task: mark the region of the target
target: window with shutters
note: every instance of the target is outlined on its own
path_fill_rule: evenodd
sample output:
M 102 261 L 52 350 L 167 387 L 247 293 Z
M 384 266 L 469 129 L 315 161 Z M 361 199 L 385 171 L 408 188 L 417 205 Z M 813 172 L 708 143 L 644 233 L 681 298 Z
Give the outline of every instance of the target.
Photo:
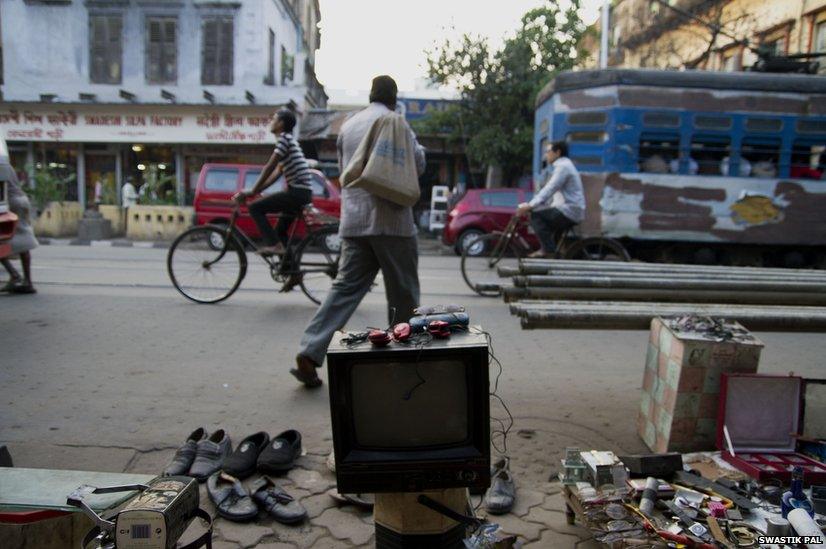
M 175 83 L 177 79 L 177 19 L 173 17 L 148 17 L 146 21 L 146 81 L 151 84 L 158 84 Z
M 203 85 L 233 85 L 233 18 L 229 16 L 204 17 L 202 27 L 202 49 L 201 80 Z
M 264 83 L 268 85 L 275 85 L 275 34 L 273 30 L 269 28 L 268 58 L 267 73 Z
M 122 79 L 122 15 L 90 15 L 89 22 L 90 62 L 90 79 L 92 83 L 115 84 L 120 84 Z

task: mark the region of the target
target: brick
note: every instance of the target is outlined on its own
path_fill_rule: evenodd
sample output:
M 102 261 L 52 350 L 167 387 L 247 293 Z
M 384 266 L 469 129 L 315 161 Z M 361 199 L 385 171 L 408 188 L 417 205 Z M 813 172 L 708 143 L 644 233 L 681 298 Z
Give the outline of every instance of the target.
M 706 371 L 704 379 L 702 392 L 705 394 L 712 394 L 717 395 L 720 391 L 720 386 L 723 369 L 710 367 Z
M 736 345 L 728 342 L 724 342 L 715 344 L 711 352 L 709 368 L 727 369 L 732 368 L 736 354 Z
M 677 395 L 677 401 L 672 413 L 673 418 L 697 418 L 699 414 L 700 398 L 700 394 L 690 394 L 684 393 Z
M 663 327 L 660 331 L 659 337 L 659 341 L 658 346 L 661 354 L 665 355 L 667 358 L 670 354 L 672 345 L 674 341 L 674 335 L 667 327 Z
M 698 419 L 716 419 L 719 408 L 719 394 L 715 393 L 710 394 L 705 394 L 701 395 L 700 400 L 699 414 Z
M 678 389 L 680 393 L 700 393 L 703 391 L 706 368 L 698 368 L 684 368 L 681 373 Z
M 759 360 L 761 355 L 762 347 L 757 345 L 742 345 L 737 348 L 733 365 L 733 369 L 740 373 L 756 373 L 758 368 Z
M 656 346 L 650 343 L 647 348 L 646 361 L 646 370 L 657 371 L 657 360 L 659 352 Z
M 640 406 L 640 413 L 641 417 L 650 417 L 650 410 L 651 398 L 648 393 L 643 392 L 641 395 Z
M 642 387 L 643 391 L 650 392 L 653 387 L 655 375 L 656 375 L 655 370 L 646 368 L 644 374 Z
M 670 358 L 667 363 L 667 373 L 666 382 L 668 386 L 676 390 L 679 385 L 681 374 L 681 368 L 679 364 L 675 362 Z
M 663 400 L 662 405 L 665 410 L 672 412 L 676 404 L 678 393 L 673 389 L 669 387 L 665 387 L 663 394 Z

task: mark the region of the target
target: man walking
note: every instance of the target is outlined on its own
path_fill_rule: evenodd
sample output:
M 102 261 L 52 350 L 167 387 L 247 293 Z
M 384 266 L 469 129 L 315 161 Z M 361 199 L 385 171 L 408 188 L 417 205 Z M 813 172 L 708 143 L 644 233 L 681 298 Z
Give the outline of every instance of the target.
M 296 359 L 298 367 L 290 372 L 308 387 L 317 387 L 322 383 L 315 370 L 322 364 L 334 332 L 344 326 L 369 289 L 378 272 L 382 271 L 388 305 L 388 320 L 390 324 L 408 320 L 419 301 L 418 258 L 416 231 L 411 207 L 403 207 L 358 188 L 343 188 L 342 193 L 342 205 L 339 235 L 343 238 L 339 272 L 331 291 L 305 330 Z M 347 120 L 342 127 L 337 143 L 340 170 L 344 171 L 362 140 L 376 120 L 396 109 L 397 85 L 390 76 L 380 76 L 373 79 L 370 97 L 370 105 Z M 407 127 L 414 144 L 417 173 L 421 176 L 425 167 L 424 149 L 418 143 L 412 131 Z
M 564 141 L 557 141 L 548 146 L 545 153 L 546 159 L 553 167 L 553 171 L 547 183 L 529 202 L 520 204 L 517 209 L 517 216 L 531 212 L 530 221 L 541 243 L 541 248 L 528 257 L 552 257 L 556 251 L 555 235 L 560 234 L 565 230 L 583 221 L 585 212 L 584 192 L 580 176 L 572 161 L 568 157 L 568 146 Z M 561 196 L 561 203 L 555 205 L 554 196 L 558 192 Z

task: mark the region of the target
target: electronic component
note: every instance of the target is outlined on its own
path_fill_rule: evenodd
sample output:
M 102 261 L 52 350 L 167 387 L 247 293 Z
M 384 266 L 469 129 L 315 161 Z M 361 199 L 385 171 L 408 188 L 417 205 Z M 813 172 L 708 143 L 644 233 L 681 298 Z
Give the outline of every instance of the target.
M 382 330 L 371 330 L 368 335 L 367 339 L 376 347 L 383 347 L 389 344 L 391 340 L 390 335 L 386 331 Z
M 659 478 L 670 477 L 674 472 L 683 470 L 682 454 L 678 453 L 667 453 L 663 454 L 650 454 L 623 456 L 618 457 L 624 464 L 632 476 L 647 477 L 655 477 Z
M 99 488 L 86 485 L 80 487 L 67 497 L 67 504 L 79 508 L 91 518 L 96 525 L 84 538 L 83 548 L 94 541 L 101 547 L 115 547 L 119 549 L 172 549 L 195 517 L 207 520 L 210 526 L 207 532 L 186 547 L 193 548 L 212 543 L 212 516 L 199 508 L 199 493 L 197 481 L 189 476 L 157 477 L 145 485 L 130 485 Z M 86 504 L 84 498 L 90 495 L 120 492 L 137 490 L 139 494 L 131 500 L 110 520 L 104 519 Z
M 683 471 L 679 471 L 675 473 L 675 482 L 702 491 L 712 492 L 729 500 L 743 510 L 750 511 L 759 507 L 759 505 L 729 489 L 717 483 L 696 475 Z
M 580 452 L 579 448 L 573 447 L 568 447 L 565 451 L 565 458 L 561 460 L 563 469 L 563 473 L 559 475 L 561 482 L 566 485 L 574 485 L 585 480 L 585 474 L 586 468 L 581 458 Z
M 623 464 L 612 451 L 599 451 L 593 450 L 589 452 L 580 452 L 581 457 L 586 466 L 586 477 L 592 484 L 596 488 L 606 485 L 612 485 L 621 489 L 625 487 L 627 479 L 627 472 Z
M 450 337 L 450 326 L 448 322 L 440 320 L 434 320 L 427 325 L 427 329 L 428 333 L 435 338 L 440 339 L 445 339 Z
M 393 339 L 399 342 L 405 342 L 410 339 L 411 333 L 411 326 L 407 323 L 398 323 L 393 328 Z

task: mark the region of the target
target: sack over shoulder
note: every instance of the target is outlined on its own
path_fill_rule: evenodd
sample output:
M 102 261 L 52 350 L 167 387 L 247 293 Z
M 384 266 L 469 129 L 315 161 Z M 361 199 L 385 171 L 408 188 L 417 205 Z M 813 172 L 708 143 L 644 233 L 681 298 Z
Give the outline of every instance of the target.
M 361 188 L 377 196 L 402 206 L 412 207 L 420 198 L 420 189 L 416 167 L 414 145 L 403 117 L 394 113 L 390 113 L 377 119 L 362 141 L 345 169 L 341 181 L 345 188 Z

